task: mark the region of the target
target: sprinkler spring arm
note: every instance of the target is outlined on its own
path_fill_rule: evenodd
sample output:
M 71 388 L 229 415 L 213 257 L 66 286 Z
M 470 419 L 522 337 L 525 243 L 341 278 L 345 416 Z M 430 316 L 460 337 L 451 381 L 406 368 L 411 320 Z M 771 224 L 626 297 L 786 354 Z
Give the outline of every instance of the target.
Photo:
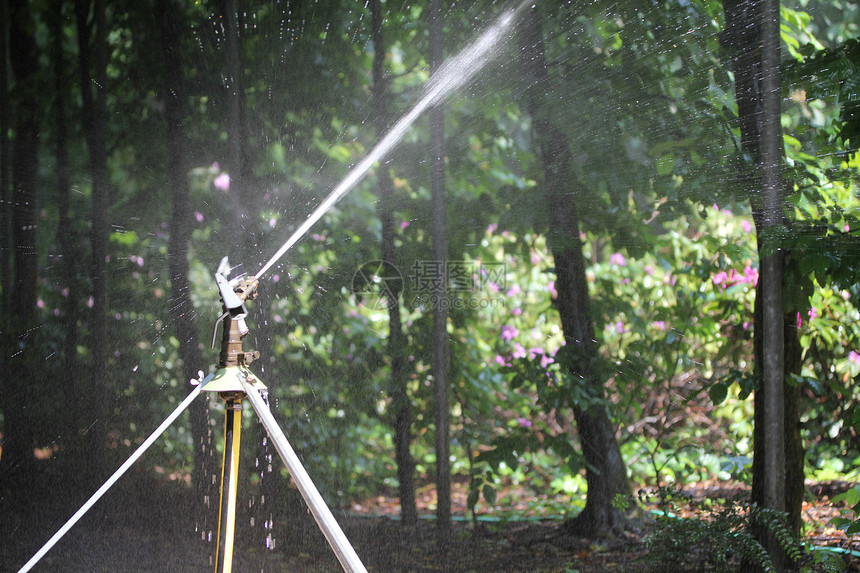
M 254 277 L 237 277 L 231 280 L 227 278 L 232 269 L 229 264 L 228 257 L 225 256 L 221 261 L 215 275 L 216 282 L 220 292 L 225 311 L 216 321 L 214 329 L 211 347 L 214 349 L 217 336 L 217 327 L 227 316 L 237 325 L 239 336 L 244 337 L 249 331 L 244 319 L 247 315 L 247 310 L 244 304 L 245 300 L 253 300 L 257 295 L 257 288 L 259 281 Z M 227 338 L 227 331 L 233 329 L 231 325 L 229 329 L 225 327 L 224 342 Z

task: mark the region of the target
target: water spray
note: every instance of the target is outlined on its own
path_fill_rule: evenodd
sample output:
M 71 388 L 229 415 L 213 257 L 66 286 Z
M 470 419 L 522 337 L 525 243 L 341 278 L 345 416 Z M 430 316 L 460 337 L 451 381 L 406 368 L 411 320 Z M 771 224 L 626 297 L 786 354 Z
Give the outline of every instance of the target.
M 514 8 L 505 12 L 474 42 L 440 67 L 432 76 L 421 98 L 411 111 L 401 118 L 376 145 L 367 156 L 356 165 L 347 176 L 304 221 L 254 277 L 258 280 L 291 248 L 309 231 L 312 226 L 355 186 L 376 163 L 384 158 L 403 137 L 409 128 L 426 109 L 443 101 L 447 96 L 467 84 L 492 56 L 494 48 L 498 48 L 515 21 L 515 17 L 525 6 L 530 5 L 532 1 L 526 1 Z
M 313 225 L 355 186 L 374 165 L 388 154 L 422 113 L 468 83 L 490 58 L 510 30 L 518 13 L 533 2 L 527 0 L 505 12 L 474 42 L 434 73 L 418 103 L 383 137 L 371 151 L 304 221 L 255 276 L 229 278 L 232 268 L 224 257 L 214 275 L 223 302 L 223 313 L 215 322 L 212 344 L 214 349 L 219 325 L 223 328 L 218 368 L 206 377 L 192 382 L 196 386 L 185 399 L 90 498 L 17 573 L 27 573 L 119 479 L 198 396 L 202 391 L 217 392 L 225 402 L 225 443 L 222 470 L 216 573 L 231 573 L 235 533 L 236 493 L 241 436 L 242 401 L 247 397 L 267 431 L 308 507 L 342 567 L 348 573 L 367 573 L 365 568 L 272 415 L 263 397 L 267 387 L 247 366 L 260 355 L 257 351 L 244 351 L 242 342 L 249 332 L 245 302 L 255 298 L 260 278 L 293 246 L 306 234 Z

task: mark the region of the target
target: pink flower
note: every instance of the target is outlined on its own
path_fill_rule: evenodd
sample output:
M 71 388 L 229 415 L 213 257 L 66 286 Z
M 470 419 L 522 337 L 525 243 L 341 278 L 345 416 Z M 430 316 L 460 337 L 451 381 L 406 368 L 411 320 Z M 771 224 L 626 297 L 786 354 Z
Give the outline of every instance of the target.
M 508 296 L 513 296 L 520 293 L 521 289 L 519 285 L 517 284 L 513 284 L 506 294 Z
M 402 221 L 400 224 L 400 229 L 402 230 L 407 228 L 408 226 L 409 228 L 410 222 L 408 221 Z
M 796 326 L 799 330 L 802 327 L 803 321 L 802 317 L 800 312 L 798 312 L 796 318 Z
M 522 313 L 522 309 L 519 307 L 515 307 L 511 312 L 512 315 L 515 316 L 520 316 Z
M 854 363 L 855 364 L 860 364 L 860 356 L 857 352 L 852 350 L 851 352 L 850 350 L 848 357 L 850 362 Z
M 496 229 L 497 229 L 498 225 L 495 223 L 491 223 L 486 230 L 487 234 L 493 234 Z
M 727 282 L 728 278 L 728 274 L 724 271 L 720 271 L 713 276 L 712 280 L 715 285 L 719 285 Z
M 509 341 L 519 335 L 519 333 L 515 326 L 508 325 L 503 325 L 501 333 L 501 340 Z
M 621 266 L 626 266 L 626 260 L 624 256 L 620 253 L 616 252 L 610 256 L 610 263 L 614 265 Z
M 525 358 L 527 355 L 526 349 L 519 343 L 515 343 L 515 347 L 512 354 L 512 358 Z
M 540 360 L 541 367 L 545 368 L 554 362 L 554 359 L 544 354 L 544 355 L 541 356 L 541 362 Z
M 529 358 L 533 360 L 534 359 L 538 356 L 544 354 L 544 350 L 540 347 L 534 347 L 529 349 Z
M 548 289 L 551 294 L 551 298 L 556 300 L 558 296 L 558 292 L 555 288 L 554 281 L 549 281 L 548 288 Z
M 202 223 L 204 220 L 204 218 L 203 214 L 198 211 L 195 211 L 194 216 L 198 223 Z
M 213 183 L 216 188 L 225 191 L 229 190 L 230 184 L 230 176 L 226 173 L 222 173 L 216 177 Z
M 523 428 L 528 428 L 532 426 L 532 423 L 528 420 L 527 419 L 522 417 L 517 417 L 516 420 L 519 426 Z
M 744 219 L 741 223 L 743 231 L 748 234 L 751 230 L 751 224 L 748 220 Z
M 506 361 L 504 357 L 500 355 L 496 355 L 495 358 L 495 362 L 501 366 L 507 366 L 509 365 Z
M 745 282 L 754 286 L 758 284 L 757 283 L 759 278 L 759 272 L 758 268 L 747 265 L 744 270 L 744 282 Z
M 813 307 L 808 311 L 808 315 L 810 322 L 815 318 L 819 316 L 815 307 Z

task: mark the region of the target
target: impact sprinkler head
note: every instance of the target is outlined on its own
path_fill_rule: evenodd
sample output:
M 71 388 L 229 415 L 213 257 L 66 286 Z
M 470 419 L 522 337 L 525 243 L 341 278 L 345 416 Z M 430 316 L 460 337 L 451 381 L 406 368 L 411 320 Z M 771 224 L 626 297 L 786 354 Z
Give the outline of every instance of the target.
M 244 304 L 245 300 L 253 300 L 256 296 L 256 289 L 259 282 L 253 277 L 246 278 L 241 275 L 231 280 L 227 278 L 232 270 L 229 264 L 228 257 L 225 256 L 221 261 L 215 275 L 216 283 L 219 289 L 225 310 L 225 315 L 229 315 L 231 319 L 239 323 L 240 332 L 244 336 L 249 330 L 244 321 L 247 314 L 247 310 Z M 222 315 L 222 319 L 227 317 Z
M 248 314 L 244 302 L 256 298 L 257 278 L 240 276 L 230 280 L 228 278 L 231 268 L 227 257 L 223 257 L 215 274 L 215 278 L 221 295 L 224 312 L 216 321 L 213 335 L 212 348 L 214 348 L 219 323 L 224 323 L 219 364 L 212 380 L 205 386 L 205 390 L 222 393 L 244 393 L 242 381 L 249 383 L 259 390 L 266 390 L 265 385 L 247 367 L 251 362 L 259 357 L 259 351 L 244 351 L 242 344 L 243 339 L 250 332 L 244 320 Z

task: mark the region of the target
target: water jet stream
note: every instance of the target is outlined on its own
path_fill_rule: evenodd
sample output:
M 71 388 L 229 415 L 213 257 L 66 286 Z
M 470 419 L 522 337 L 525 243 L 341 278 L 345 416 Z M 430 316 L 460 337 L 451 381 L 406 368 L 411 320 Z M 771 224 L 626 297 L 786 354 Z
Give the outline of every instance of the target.
M 205 385 L 214 377 L 214 373 L 207 376 L 134 452 L 113 474 L 42 547 L 17 573 L 25 573 L 31 570 L 41 559 L 123 475 L 198 396 Z
M 355 186 L 373 165 L 387 155 L 402 138 L 408 129 L 427 108 L 441 102 L 449 95 L 466 84 L 493 57 L 493 47 L 499 47 L 506 34 L 511 28 L 519 11 L 532 2 L 528 0 L 518 6 L 503 13 L 478 39 L 440 67 L 433 75 L 429 81 L 423 96 L 408 114 L 402 117 L 394 126 L 377 144 L 366 157 L 357 164 L 345 178 L 306 219 L 267 263 L 254 276 L 259 279 L 293 246 L 301 239 L 318 220 Z

